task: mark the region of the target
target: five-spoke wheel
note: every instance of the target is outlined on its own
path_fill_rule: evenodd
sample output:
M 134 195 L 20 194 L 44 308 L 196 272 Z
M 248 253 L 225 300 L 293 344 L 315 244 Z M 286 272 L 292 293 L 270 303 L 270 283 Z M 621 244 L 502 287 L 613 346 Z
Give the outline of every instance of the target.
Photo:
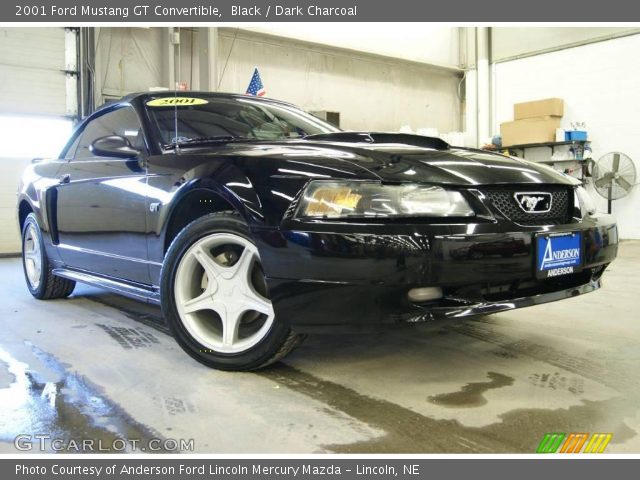
M 214 233 L 196 241 L 187 251 L 180 261 L 175 278 L 175 294 L 177 310 L 185 327 L 194 338 L 209 349 L 224 353 L 234 353 L 248 349 L 262 340 L 270 329 L 274 319 L 273 307 L 267 296 L 265 281 L 256 247 L 246 238 L 230 233 Z
M 163 313 L 176 339 L 183 349 L 193 357 L 206 365 L 225 370 L 248 370 L 262 367 L 283 357 L 299 343 L 301 337 L 293 332 L 284 320 L 276 317 L 269 293 L 258 250 L 245 223 L 235 212 L 220 212 L 201 217 L 186 226 L 173 240 L 163 264 L 161 286 Z
M 33 212 L 26 217 L 22 226 L 22 256 L 23 266 L 26 282 L 30 292 L 34 297 L 42 300 L 68 297 L 72 293 L 75 286 L 75 282 L 55 275 L 51 264 L 48 258 L 43 236 L 37 217 Z
M 23 258 L 26 277 L 29 284 L 32 289 L 37 289 L 40 285 L 42 270 L 42 257 L 38 235 L 35 224 L 30 222 L 26 225 L 23 242 Z

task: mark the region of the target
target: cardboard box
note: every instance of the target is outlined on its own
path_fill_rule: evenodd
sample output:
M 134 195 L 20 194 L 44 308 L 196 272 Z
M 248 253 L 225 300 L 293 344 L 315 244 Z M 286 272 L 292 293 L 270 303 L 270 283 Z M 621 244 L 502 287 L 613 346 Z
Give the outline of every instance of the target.
M 546 117 L 517 120 L 509 122 L 502 123 L 500 127 L 502 139 L 502 145 L 506 147 L 513 145 L 551 142 L 555 142 L 556 129 L 560 127 L 561 118 L 548 116 Z
M 514 104 L 514 120 L 518 120 L 551 116 L 552 117 L 562 117 L 564 113 L 564 101 L 560 98 L 551 98 L 547 99 Z

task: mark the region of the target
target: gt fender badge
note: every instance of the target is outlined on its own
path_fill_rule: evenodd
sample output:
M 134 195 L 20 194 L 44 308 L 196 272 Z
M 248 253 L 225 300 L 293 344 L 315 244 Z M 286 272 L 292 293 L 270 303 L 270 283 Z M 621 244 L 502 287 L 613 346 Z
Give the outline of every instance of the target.
M 156 213 L 159 211 L 160 207 L 160 203 L 159 202 L 149 203 L 149 209 L 151 213 Z
M 200 98 L 188 97 L 165 97 L 161 98 L 158 98 L 147 101 L 146 105 L 150 107 L 156 107 L 179 106 L 186 106 L 203 105 L 208 103 L 208 101 L 204 99 Z

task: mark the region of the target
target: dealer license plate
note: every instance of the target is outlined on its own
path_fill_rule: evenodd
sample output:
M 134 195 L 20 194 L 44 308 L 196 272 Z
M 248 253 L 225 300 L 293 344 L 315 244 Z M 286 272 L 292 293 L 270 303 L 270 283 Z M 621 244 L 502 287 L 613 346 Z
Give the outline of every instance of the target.
M 575 273 L 581 269 L 582 261 L 582 241 L 580 232 L 574 232 L 565 234 L 548 234 L 536 236 L 536 276 L 539 278 L 548 278 Z

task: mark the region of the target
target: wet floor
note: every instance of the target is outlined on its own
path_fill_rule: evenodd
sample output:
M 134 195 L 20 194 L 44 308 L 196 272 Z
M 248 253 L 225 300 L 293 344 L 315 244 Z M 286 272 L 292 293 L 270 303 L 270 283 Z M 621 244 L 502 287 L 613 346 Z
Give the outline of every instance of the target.
M 490 380 L 486 382 L 477 382 L 469 383 L 461 387 L 461 389 L 455 392 L 440 394 L 429 397 L 429 401 L 435 404 L 452 407 L 468 407 L 466 408 L 478 407 L 486 404 L 488 399 L 482 394 L 491 389 L 509 386 L 513 384 L 514 379 L 510 377 L 494 372 L 488 372 L 487 376 Z
M 605 275 L 605 287 L 598 292 L 562 302 L 494 315 L 438 328 L 415 327 L 367 335 L 314 335 L 283 362 L 257 373 L 227 373 L 210 370 L 192 361 L 168 336 L 157 308 L 82 286 L 67 300 L 40 302 L 31 298 L 22 282 L 19 259 L 0 259 L 0 284 L 5 294 L 0 310 L 0 452 L 31 451 L 105 451 L 287 452 L 408 453 L 445 452 L 534 452 L 545 432 L 606 432 L 614 435 L 606 451 L 640 453 L 640 323 L 634 313 L 639 289 L 640 242 L 622 243 L 620 257 Z
M 52 451 L 79 452 L 91 448 L 110 453 L 125 452 L 131 449 L 127 442 L 123 442 L 118 439 L 132 440 L 143 449 L 149 448 L 149 439 L 154 438 L 151 429 L 139 424 L 115 404 L 100 394 L 100 389 L 78 374 L 70 371 L 53 357 L 41 351 L 29 342 L 25 342 L 40 369 L 18 360 L 4 350 L 0 348 L 0 360 L 7 368 L 10 380 L 5 383 L 9 386 L 0 390 L 0 403 L 2 410 L 0 421 L 0 441 L 16 443 L 18 450 L 33 451 L 39 448 Z M 46 438 L 40 434 L 50 434 L 52 438 Z

